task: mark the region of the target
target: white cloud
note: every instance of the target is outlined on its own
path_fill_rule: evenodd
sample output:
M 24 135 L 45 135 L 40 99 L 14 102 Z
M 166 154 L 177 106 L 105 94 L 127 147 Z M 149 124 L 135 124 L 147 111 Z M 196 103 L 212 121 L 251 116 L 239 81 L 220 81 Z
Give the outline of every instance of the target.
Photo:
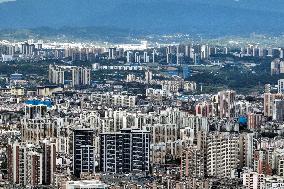
M 17 1 L 15 0 L 0 0 L 0 3 L 8 2 L 13 1 Z

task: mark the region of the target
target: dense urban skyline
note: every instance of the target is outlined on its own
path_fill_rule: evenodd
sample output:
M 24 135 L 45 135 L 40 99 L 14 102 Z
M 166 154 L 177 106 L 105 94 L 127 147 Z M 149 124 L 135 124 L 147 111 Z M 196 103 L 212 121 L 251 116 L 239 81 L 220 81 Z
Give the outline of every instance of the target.
M 284 39 L 283 30 L 284 4 L 282 0 L 88 0 L 0 0 L 0 189 L 188 189 L 284 189 Z

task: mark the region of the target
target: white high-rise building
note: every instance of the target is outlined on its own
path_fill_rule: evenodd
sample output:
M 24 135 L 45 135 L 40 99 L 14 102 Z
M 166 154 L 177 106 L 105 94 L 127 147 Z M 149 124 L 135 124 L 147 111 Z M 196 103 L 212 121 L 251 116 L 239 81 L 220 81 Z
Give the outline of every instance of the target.
M 152 80 L 153 75 L 151 71 L 147 70 L 145 73 L 145 82 L 149 84 Z
M 155 63 L 155 59 L 156 51 L 154 48 L 152 55 L 152 62 Z
M 136 63 L 140 63 L 141 62 L 141 58 L 139 52 L 135 52 L 135 61 Z
M 214 132 L 216 133 L 212 133 L 208 134 L 207 139 L 207 166 L 207 172 L 208 176 L 213 176 L 221 178 L 227 177 L 231 177 L 232 173 L 236 171 L 239 161 L 239 136 L 237 135 L 232 134 L 228 133 L 222 133 Z
M 149 57 L 147 52 L 144 52 L 143 57 L 144 64 L 145 63 L 149 63 L 150 61 Z
M 128 63 L 132 62 L 131 61 L 131 56 L 132 52 L 131 51 L 127 51 L 127 56 L 126 54 L 127 62 Z
M 116 57 L 116 48 L 109 48 L 108 51 L 108 59 L 115 59 Z

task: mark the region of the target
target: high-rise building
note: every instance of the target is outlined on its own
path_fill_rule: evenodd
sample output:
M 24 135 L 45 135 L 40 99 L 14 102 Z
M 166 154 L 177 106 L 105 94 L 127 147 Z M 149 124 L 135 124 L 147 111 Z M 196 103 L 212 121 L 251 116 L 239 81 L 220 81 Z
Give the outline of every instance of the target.
M 42 174 L 43 184 L 46 185 L 53 183 L 53 176 L 56 171 L 56 145 L 54 141 L 48 140 L 44 139 L 46 140 L 41 141 L 40 144 L 42 150 L 41 153 L 43 154 L 42 159 L 43 157 L 42 166 L 43 169 Z
M 152 80 L 153 75 L 151 71 L 147 70 L 145 73 L 145 81 L 148 85 Z
M 168 53 L 166 56 L 167 64 L 170 64 L 171 62 L 171 54 Z
M 201 64 L 200 63 L 201 57 L 199 53 L 194 53 L 193 56 L 193 61 L 195 65 Z
M 228 47 L 224 47 L 224 54 L 228 54 Z
M 108 173 L 141 173 L 145 174 L 149 173 L 150 169 L 150 132 L 145 130 L 133 129 L 121 129 L 121 132 L 100 133 L 100 167 L 101 171 Z
M 81 72 L 80 83 L 83 85 L 90 85 L 91 83 L 91 70 L 87 68 L 81 68 Z
M 156 53 L 157 53 L 155 49 L 154 48 L 152 55 L 152 62 L 155 63 L 155 57 Z
M 71 69 L 72 71 L 72 85 L 73 87 L 76 86 L 80 85 L 80 69 L 77 67 L 75 67 Z
M 181 160 L 181 177 L 201 178 L 204 178 L 205 174 L 205 169 L 204 171 L 205 164 L 204 166 L 205 160 L 205 153 L 200 149 L 196 146 L 191 146 L 183 150 Z
M 187 45 L 185 47 L 185 56 L 188 57 L 190 56 L 190 47 L 191 46 Z
M 37 45 L 37 49 L 40 50 L 42 50 L 43 46 L 42 43 L 38 43 Z
M 274 100 L 273 109 L 273 114 L 272 116 L 273 120 L 277 121 L 282 122 L 284 121 L 284 100 L 280 99 L 276 99 Z
M 264 96 L 264 116 L 268 117 L 272 117 L 273 115 L 273 111 L 274 103 L 275 99 L 279 99 L 283 100 L 284 99 L 284 95 L 283 94 L 279 94 L 265 93 Z
M 28 43 L 25 43 L 21 45 L 21 52 L 20 50 L 21 53 L 26 55 L 27 53 L 28 55 Z
M 108 51 L 108 59 L 115 59 L 116 57 L 116 48 L 109 48 Z
M 284 73 L 284 61 L 280 59 L 276 59 L 272 61 L 271 64 L 271 75 L 277 75 L 283 73 Z
M 218 114 L 221 118 L 226 117 L 231 118 L 235 117 L 236 110 L 235 103 L 236 97 L 236 93 L 235 91 L 227 90 L 229 91 L 224 91 L 218 92 L 218 95 L 214 97 L 213 98 L 213 102 L 218 106 L 214 108 L 218 109 L 217 110 Z
M 284 57 L 284 49 L 280 49 L 280 58 L 283 59 Z
M 180 55 L 181 57 L 180 53 L 180 49 L 179 51 L 180 47 L 178 45 L 176 48 L 176 64 L 179 65 L 180 63 Z
M 256 172 L 248 172 L 243 174 L 243 185 L 245 189 L 258 189 L 262 188 L 263 180 L 265 176 L 264 174 L 259 174 Z
M 253 165 L 254 171 L 260 174 L 271 175 L 272 175 L 272 150 L 268 149 L 261 149 L 259 150 L 255 150 L 254 152 Z
M 15 142 L 8 145 L 7 155 L 8 167 L 8 175 L 9 181 L 14 184 L 34 186 L 43 185 L 50 185 L 53 181 L 53 174 L 56 169 L 56 156 L 55 143 L 48 140 L 43 140 L 39 144 L 35 144 L 24 142 L 19 143 Z
M 208 133 L 204 131 L 198 131 L 196 138 L 196 145 L 185 148 L 182 154 L 181 163 L 181 176 L 186 177 L 205 178 L 203 177 L 210 176 L 220 178 L 231 178 L 237 169 L 239 165 L 239 158 L 240 154 L 239 139 L 240 139 L 239 135 L 226 132 L 221 133 L 217 132 Z
M 252 53 L 253 58 L 254 57 L 258 57 L 259 55 L 259 49 L 254 47 L 253 46 Z
M 35 45 L 34 44 L 30 44 L 26 42 L 22 44 L 21 47 L 20 52 L 25 55 L 34 55 L 35 51 Z
M 283 177 L 284 175 L 284 153 L 283 149 L 275 149 L 273 152 L 273 167 L 272 167 L 275 171 L 276 169 L 276 174 L 279 176 Z
M 208 45 L 202 45 L 201 48 L 201 59 L 207 59 L 208 58 L 210 54 L 209 51 L 210 49 Z
M 195 51 L 196 50 L 192 47 L 190 47 L 189 51 L 190 49 L 189 53 L 191 53 L 189 55 L 191 59 L 194 59 Z
M 280 79 L 279 81 L 278 79 L 278 93 L 279 93 L 283 94 L 284 92 L 284 79 Z
M 64 84 L 65 82 L 65 72 L 71 72 L 71 77 L 72 83 L 71 83 L 73 87 L 75 86 L 86 85 L 90 85 L 91 83 L 91 69 L 85 68 L 86 67 L 67 66 L 63 66 L 49 65 L 49 82 L 53 84 Z
M 51 65 L 49 65 L 49 82 L 55 84 L 64 84 L 64 72 L 62 68 Z
M 270 93 L 271 91 L 271 85 L 269 84 L 265 84 L 264 91 L 264 93 Z
M 262 123 L 263 119 L 263 114 L 261 113 L 249 113 L 247 114 L 247 118 L 248 122 L 247 123 L 248 129 L 253 130 L 259 129 Z
M 148 54 L 148 52 L 144 52 L 143 57 L 144 64 L 145 63 L 149 63 L 150 61 Z
M 141 61 L 141 57 L 139 52 L 135 52 L 134 57 L 135 55 L 135 61 L 136 63 L 140 63 Z
M 29 55 L 34 55 L 35 51 L 35 46 L 36 45 L 32 44 L 30 45 L 29 46 Z
M 242 133 L 240 136 L 240 140 L 239 144 L 240 152 L 239 161 L 240 159 L 239 165 L 241 168 L 244 167 L 248 167 L 252 168 L 253 167 L 253 163 L 254 151 L 257 147 L 257 141 L 255 135 L 252 133 Z
M 239 136 L 234 134 L 226 133 L 221 133 L 215 132 L 217 133 L 209 133 L 206 140 L 207 140 L 206 165 L 207 169 L 206 169 L 208 176 L 213 176 L 222 178 L 227 177 L 231 177 L 232 173 L 237 169 L 239 161 Z
M 80 177 L 81 173 L 94 173 L 95 171 L 95 157 L 94 150 L 95 152 L 94 141 L 94 131 L 93 129 L 83 128 L 73 129 L 73 173 L 76 177 Z
M 127 62 L 128 63 L 130 63 L 132 60 L 132 51 L 127 51 L 127 56 L 126 54 Z
M 197 104 L 196 103 L 195 110 L 195 115 L 201 117 L 212 117 L 214 115 L 213 104 L 213 103 L 205 101 Z
M 29 119 L 32 119 L 41 118 L 46 114 L 47 110 L 47 106 L 42 104 L 37 105 L 33 105 L 27 104 L 25 107 L 25 117 Z

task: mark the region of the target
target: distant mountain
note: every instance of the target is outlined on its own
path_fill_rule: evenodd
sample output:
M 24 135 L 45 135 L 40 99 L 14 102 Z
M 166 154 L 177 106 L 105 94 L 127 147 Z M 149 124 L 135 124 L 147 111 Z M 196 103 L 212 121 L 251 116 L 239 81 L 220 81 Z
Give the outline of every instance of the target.
M 69 27 L 87 27 L 108 28 L 108 32 L 120 28 L 126 33 L 130 31 L 137 31 L 151 33 L 170 33 L 177 32 L 219 36 L 224 35 L 246 35 L 252 32 L 270 34 L 280 34 L 284 29 L 284 0 L 18 0 L 0 4 L 0 29 L 28 28 L 47 27 L 60 28 L 64 26 Z
M 109 27 L 69 27 L 65 26 L 65 27 L 56 28 L 48 27 L 42 27 L 27 29 L 16 28 L 10 29 L 0 29 L 0 39 L 9 40 L 18 40 L 37 39 L 56 40 L 67 41 L 72 40 L 72 41 L 76 40 L 85 41 L 93 41 L 124 42 L 133 42 L 133 38 L 138 37 L 136 36 L 141 36 L 141 33 L 124 29 Z

